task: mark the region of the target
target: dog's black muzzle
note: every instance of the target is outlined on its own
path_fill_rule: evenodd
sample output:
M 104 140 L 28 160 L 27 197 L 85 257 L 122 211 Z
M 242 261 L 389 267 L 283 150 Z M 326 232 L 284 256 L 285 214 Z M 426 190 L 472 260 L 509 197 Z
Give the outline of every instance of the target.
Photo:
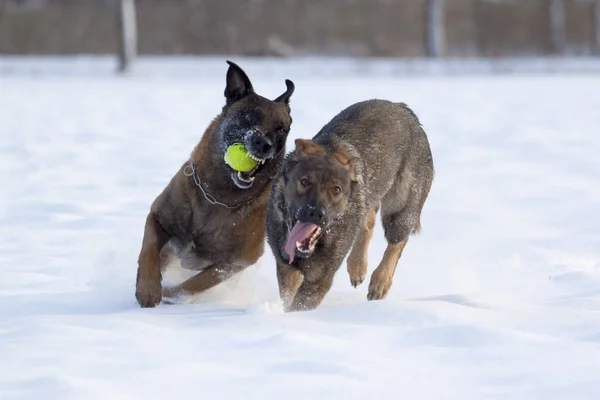
M 324 227 L 328 225 L 327 211 L 325 207 L 321 205 L 309 204 L 300 208 L 296 214 L 297 221 L 302 222 L 311 223 L 316 225 L 320 227 Z
M 240 171 L 232 171 L 231 177 L 235 185 L 242 189 L 247 189 L 251 187 L 254 180 L 276 154 L 276 150 L 273 138 L 266 134 L 258 130 L 253 129 L 248 131 L 244 136 L 243 143 L 248 152 L 247 157 L 251 158 L 256 161 L 256 166 L 249 171 L 242 172 Z
M 247 137 L 244 144 L 248 151 L 254 156 L 265 160 L 273 158 L 275 154 L 275 146 L 273 140 L 266 135 L 259 132 L 255 132 L 255 133 Z

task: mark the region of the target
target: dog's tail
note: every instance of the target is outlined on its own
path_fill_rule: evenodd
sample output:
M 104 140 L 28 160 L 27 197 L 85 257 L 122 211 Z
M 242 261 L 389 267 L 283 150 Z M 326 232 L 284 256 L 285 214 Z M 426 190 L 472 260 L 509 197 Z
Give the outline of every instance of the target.
M 421 233 L 421 229 L 422 229 L 421 225 L 420 220 L 419 220 L 416 225 L 414 229 L 412 230 L 411 234 L 416 236 L 417 235 Z

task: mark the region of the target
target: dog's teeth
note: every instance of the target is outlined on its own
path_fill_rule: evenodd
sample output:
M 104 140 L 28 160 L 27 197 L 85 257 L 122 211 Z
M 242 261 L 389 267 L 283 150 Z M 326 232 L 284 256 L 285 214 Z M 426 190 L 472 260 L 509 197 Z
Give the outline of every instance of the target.
M 265 160 L 254 155 L 250 153 L 247 153 L 247 156 L 253 160 L 261 164 L 264 164 L 265 162 Z
M 315 247 L 310 245 L 310 244 L 306 247 L 303 246 L 302 242 L 296 242 L 296 249 L 301 252 L 304 253 L 306 253 L 312 251 L 314 248 Z
M 238 171 L 237 174 L 238 179 L 239 179 L 244 182 L 252 182 L 254 179 L 254 177 L 249 177 L 249 179 L 245 178 L 242 174 L 242 173 Z

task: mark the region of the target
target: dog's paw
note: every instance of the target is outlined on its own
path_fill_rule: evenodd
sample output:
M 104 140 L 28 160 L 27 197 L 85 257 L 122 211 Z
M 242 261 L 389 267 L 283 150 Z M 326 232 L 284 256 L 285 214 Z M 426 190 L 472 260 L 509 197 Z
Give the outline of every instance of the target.
M 378 271 L 375 271 L 371 279 L 369 286 L 369 290 L 367 296 L 368 301 L 375 300 L 380 300 L 385 299 L 392 285 L 392 279 L 385 276 L 380 275 L 376 273 Z
M 355 288 L 356 288 L 364 282 L 366 273 L 363 275 L 355 278 L 351 276 L 350 279 L 351 285 Z
M 349 259 L 348 264 L 348 271 L 351 284 L 354 288 L 356 288 L 363 283 L 366 277 L 367 265 L 366 261 L 356 261 L 353 259 Z
M 160 282 L 156 283 L 142 283 L 137 285 L 136 290 L 135 296 L 139 304 L 143 308 L 148 308 L 155 307 L 161 302 L 162 296 L 162 290 Z
M 172 305 L 176 304 L 179 302 L 180 298 L 183 294 L 181 290 L 178 289 L 180 288 L 174 287 L 169 287 L 171 288 L 166 288 L 162 289 L 162 300 L 163 304 L 167 304 Z

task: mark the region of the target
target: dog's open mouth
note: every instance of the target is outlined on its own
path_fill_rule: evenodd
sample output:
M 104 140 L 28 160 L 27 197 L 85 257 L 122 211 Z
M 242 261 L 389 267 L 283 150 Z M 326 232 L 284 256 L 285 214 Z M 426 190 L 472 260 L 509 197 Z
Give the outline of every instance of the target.
M 307 222 L 296 222 L 296 223 L 289 234 L 287 242 L 284 249 L 289 257 L 289 263 L 292 263 L 296 255 L 297 255 L 303 258 L 308 258 L 313 252 L 317 243 L 323 232 L 322 228 L 315 224 Z
M 257 161 L 257 165 L 251 170 L 246 172 L 237 171 L 233 171 L 231 175 L 232 179 L 236 186 L 240 188 L 245 189 L 249 188 L 252 184 L 256 176 L 262 169 L 268 163 L 269 159 L 263 159 L 253 155 L 248 152 L 246 156 L 256 161 Z

